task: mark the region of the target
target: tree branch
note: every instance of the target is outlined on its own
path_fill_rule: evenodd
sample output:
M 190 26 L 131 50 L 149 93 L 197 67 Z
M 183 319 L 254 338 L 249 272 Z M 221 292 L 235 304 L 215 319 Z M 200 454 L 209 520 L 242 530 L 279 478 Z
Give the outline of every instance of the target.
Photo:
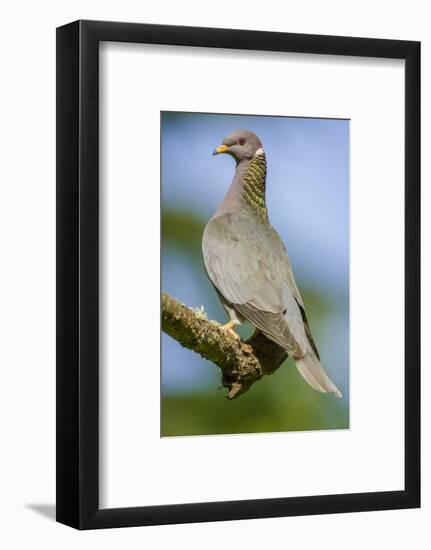
M 284 361 L 287 357 L 286 351 L 265 337 L 260 331 L 256 330 L 250 339 L 245 342 L 236 338 L 228 332 L 223 330 L 217 322 L 208 320 L 202 309 L 191 309 L 166 293 L 162 291 L 162 330 L 176 340 L 184 347 L 198 353 L 218 366 L 222 372 L 222 385 L 228 389 L 227 399 L 233 399 L 245 392 L 264 375 L 272 374 Z

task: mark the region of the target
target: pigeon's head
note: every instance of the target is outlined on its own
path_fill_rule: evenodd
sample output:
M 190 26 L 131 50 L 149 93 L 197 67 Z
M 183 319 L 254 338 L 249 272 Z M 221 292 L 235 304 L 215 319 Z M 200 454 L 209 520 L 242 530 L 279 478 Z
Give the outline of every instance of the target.
M 234 157 L 238 164 L 243 160 L 250 160 L 257 154 L 263 154 L 263 148 L 260 139 L 252 132 L 248 130 L 235 130 L 224 139 L 222 144 L 214 150 L 213 155 L 216 155 L 222 153 L 226 153 Z

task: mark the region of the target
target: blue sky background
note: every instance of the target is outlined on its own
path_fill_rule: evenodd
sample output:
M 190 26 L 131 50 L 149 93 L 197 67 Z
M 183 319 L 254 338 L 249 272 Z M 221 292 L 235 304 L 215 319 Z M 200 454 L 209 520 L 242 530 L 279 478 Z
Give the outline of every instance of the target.
M 235 165 L 233 159 L 227 155 L 212 156 L 213 149 L 222 143 L 224 137 L 237 128 L 252 130 L 261 138 L 268 162 L 267 188 L 267 203 L 271 222 L 283 239 L 292 262 L 296 279 L 301 291 L 310 291 L 324 297 L 331 307 L 330 313 L 318 327 L 312 324 L 312 328 L 317 337 L 321 354 L 343 393 L 348 395 L 349 263 L 349 121 L 345 120 L 163 112 L 161 116 L 162 178 L 162 208 L 190 212 L 199 217 L 206 223 L 224 197 L 233 176 Z M 225 315 L 204 272 L 202 261 L 192 262 L 182 252 L 162 245 L 162 288 L 191 306 L 204 305 L 209 317 L 225 322 Z M 206 367 L 200 357 L 183 348 L 164 334 L 162 340 L 162 391 L 166 393 L 219 385 L 218 369 Z

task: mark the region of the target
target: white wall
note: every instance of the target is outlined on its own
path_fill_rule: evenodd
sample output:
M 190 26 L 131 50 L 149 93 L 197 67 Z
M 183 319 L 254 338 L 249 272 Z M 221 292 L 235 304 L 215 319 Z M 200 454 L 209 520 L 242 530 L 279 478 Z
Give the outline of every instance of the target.
M 1 257 L 0 280 L 0 362 L 2 376 L 0 386 L 1 449 L 0 454 L 0 516 L 2 520 L 0 543 L 7 549 L 32 547 L 57 548 L 118 548 L 170 548 L 213 548 L 243 546 L 250 548 L 277 547 L 351 549 L 382 546 L 392 548 L 428 548 L 430 538 L 428 525 L 431 520 L 430 435 L 431 406 L 427 396 L 431 380 L 425 354 L 423 369 L 423 510 L 417 510 L 145 528 L 80 533 L 55 523 L 46 516 L 53 516 L 55 468 L 54 446 L 55 424 L 54 284 L 55 76 L 55 27 L 79 18 L 223 27 L 420 40 L 423 44 L 423 151 L 430 150 L 430 106 L 426 98 L 431 96 L 431 41 L 426 1 L 412 0 L 408 2 L 364 0 L 356 3 L 335 0 L 294 2 L 225 0 L 221 1 L 162 0 L 155 2 L 102 0 L 65 2 L 10 2 L 2 9 L 1 54 L 1 81 L 0 242 Z M 431 229 L 431 221 L 423 220 L 423 281 L 431 280 L 431 262 L 426 251 Z M 423 155 L 424 213 L 431 205 L 431 196 L 426 184 L 430 176 L 430 160 Z M 430 303 L 430 293 L 424 284 L 424 350 L 431 323 L 427 308 Z

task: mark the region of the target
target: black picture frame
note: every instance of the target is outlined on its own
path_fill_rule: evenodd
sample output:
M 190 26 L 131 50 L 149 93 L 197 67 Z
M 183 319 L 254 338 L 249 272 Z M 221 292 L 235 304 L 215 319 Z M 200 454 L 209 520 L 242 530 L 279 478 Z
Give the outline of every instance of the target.
M 410 508 L 420 507 L 420 42 L 298 34 L 92 21 L 77 21 L 57 29 L 57 360 L 57 521 L 79 529 L 87 529 L 162 524 Z M 99 247 L 99 47 L 100 41 L 126 42 L 303 53 L 404 59 L 405 65 L 405 489 L 397 491 L 282 498 L 105 509 L 99 509 Z

